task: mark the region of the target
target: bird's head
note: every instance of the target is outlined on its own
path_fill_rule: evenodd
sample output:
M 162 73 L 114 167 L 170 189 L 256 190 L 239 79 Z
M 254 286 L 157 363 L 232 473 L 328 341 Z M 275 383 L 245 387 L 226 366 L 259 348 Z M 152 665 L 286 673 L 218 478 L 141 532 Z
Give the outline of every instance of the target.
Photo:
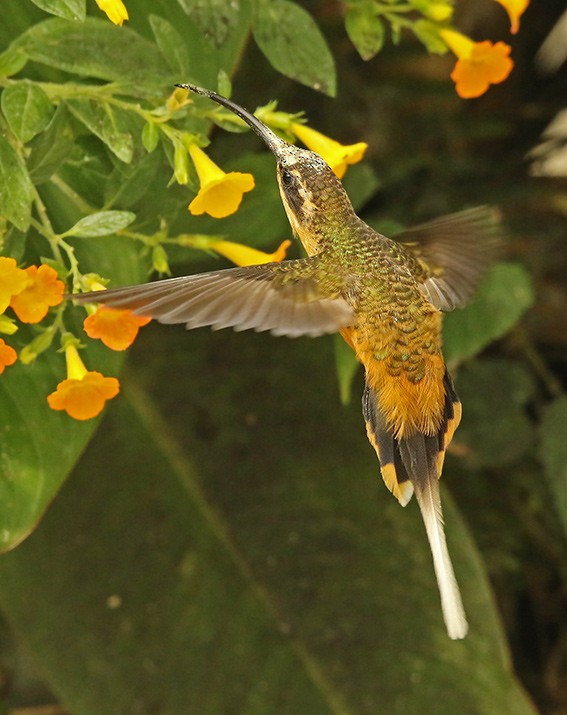
M 209 98 L 228 109 L 245 121 L 263 140 L 277 159 L 277 178 L 283 204 L 290 223 L 295 233 L 301 237 L 302 230 L 329 221 L 340 212 L 353 211 L 350 201 L 341 183 L 332 170 L 319 154 L 289 143 L 278 136 L 267 126 L 255 116 L 232 101 L 212 91 L 189 84 L 180 84 L 178 86 Z

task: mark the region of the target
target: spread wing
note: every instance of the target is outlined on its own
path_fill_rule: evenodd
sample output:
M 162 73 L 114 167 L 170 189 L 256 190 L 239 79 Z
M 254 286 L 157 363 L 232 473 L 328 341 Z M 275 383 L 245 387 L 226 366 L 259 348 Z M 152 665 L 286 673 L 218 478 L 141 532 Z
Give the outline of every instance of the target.
M 475 208 L 448 215 L 407 230 L 395 237 L 417 258 L 423 270 L 423 277 L 420 287 L 421 292 L 438 310 L 449 311 L 458 307 L 462 307 L 469 301 L 481 279 L 494 259 L 501 241 L 499 215 L 493 207 L 481 206 Z
M 158 281 L 151 283 L 69 296 L 81 303 L 98 303 L 119 309 L 127 308 L 140 315 L 154 318 L 165 324 L 185 323 L 187 328 L 211 326 L 214 330 L 232 326 L 237 332 L 251 328 L 257 331 L 271 331 L 273 335 L 302 336 L 316 336 L 337 331 L 353 322 L 353 310 L 341 295 L 340 281 L 322 273 L 319 258 L 307 258 L 217 271 Z

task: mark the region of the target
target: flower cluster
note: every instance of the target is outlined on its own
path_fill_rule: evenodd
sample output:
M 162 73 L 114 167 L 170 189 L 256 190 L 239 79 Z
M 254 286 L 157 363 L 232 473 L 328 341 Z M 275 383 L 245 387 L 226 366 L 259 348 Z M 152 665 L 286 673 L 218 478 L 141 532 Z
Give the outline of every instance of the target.
M 498 84 L 504 81 L 510 74 L 514 66 L 513 61 L 510 56 L 512 47 L 502 41 L 494 43 L 487 40 L 479 42 L 475 42 L 463 34 L 452 29 L 446 28 L 439 31 L 440 38 L 457 57 L 457 61 L 450 77 L 455 83 L 455 88 L 459 96 L 466 99 L 479 97 L 487 91 L 491 85 Z M 518 33 L 520 18 L 529 4 L 529 0 L 496 0 L 508 13 L 510 20 L 512 34 Z

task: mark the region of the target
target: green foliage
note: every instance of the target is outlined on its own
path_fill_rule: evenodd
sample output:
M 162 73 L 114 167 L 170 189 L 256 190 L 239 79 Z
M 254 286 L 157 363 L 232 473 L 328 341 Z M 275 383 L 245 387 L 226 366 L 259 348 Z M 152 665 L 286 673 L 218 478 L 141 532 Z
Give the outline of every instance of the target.
M 493 341 L 505 335 L 518 321 L 527 309 L 533 304 L 534 296 L 529 274 L 520 264 L 502 264 L 495 265 L 481 285 L 473 301 L 465 309 L 456 311 L 447 315 L 444 321 L 444 352 L 448 363 L 455 363 L 473 357 Z
M 428 548 L 414 504 L 403 511 L 382 486 L 374 453 L 365 440 L 358 399 L 341 408 L 334 383 L 338 373 L 340 398 L 346 404 L 358 365 L 343 341 L 324 341 L 276 341 L 268 336 L 198 333 L 152 326 L 142 335 L 107 421 L 96 436 L 97 419 L 82 423 L 49 409 L 45 398 L 65 376 L 64 335 L 77 334 L 86 367 L 114 376 L 122 370 L 122 356 L 85 337 L 80 324 L 86 313 L 70 306 L 54 308 L 45 321 L 5 338 L 21 357 L 0 376 L 0 536 L 0 564 L 0 608 L 18 643 L 24 643 L 46 684 L 73 715 L 215 713 L 451 713 L 532 715 L 534 711 L 514 678 L 480 554 L 451 499 L 446 501 L 447 529 L 472 629 L 464 643 L 451 643 L 445 635 Z M 278 72 L 332 97 L 336 92 L 336 63 L 316 20 L 301 4 L 283 0 L 126 0 L 132 22 L 114 28 L 90 0 L 17 0 L 0 31 L 0 248 L 24 266 L 42 262 L 55 267 L 70 291 L 107 278 L 112 286 L 143 281 L 150 273 L 205 260 L 197 239 L 222 237 L 271 250 L 290 233 L 274 179 L 274 159 L 265 153 L 238 153 L 239 139 L 217 131 L 211 151 L 226 170 L 252 171 L 258 184 L 237 213 L 221 221 L 188 215 L 187 206 L 198 184 L 186 150 L 193 140 L 205 147 L 213 124 L 242 133 L 234 118 L 202 98 L 171 97 L 174 82 L 193 81 L 228 94 L 249 35 Z M 485 359 L 480 352 L 510 331 L 533 304 L 533 289 L 527 271 L 516 263 L 497 264 L 472 305 L 446 317 L 446 357 L 461 365 L 456 383 L 466 407 L 456 443 L 470 469 L 515 468 L 526 459 L 543 463 L 558 517 L 566 524 L 564 452 L 565 404 L 561 397 L 546 408 L 539 428 L 528 410 L 542 400 L 529 369 L 516 358 Z M 446 51 L 437 31 L 449 22 L 448 3 L 436 0 L 345 3 L 346 32 L 365 60 L 407 29 L 433 54 Z M 377 177 L 367 165 L 349 169 L 345 184 L 357 209 L 369 204 L 396 172 L 410 186 L 413 170 L 431 159 L 413 156 Z M 358 100 L 332 118 L 349 119 L 373 104 Z M 381 150 L 387 155 L 391 135 L 385 122 Z M 250 77 L 244 72 L 237 77 L 239 96 Z M 252 85 L 249 107 L 259 100 Z
M 334 63 L 331 54 L 321 33 L 311 16 L 300 6 L 288 0 L 256 0 L 253 28 L 255 40 L 274 68 L 283 74 L 334 97 L 336 90 L 336 79 Z
M 66 708 L 74 714 L 179 713 L 331 714 L 424 713 L 452 714 L 463 707 L 476 715 L 535 715 L 511 674 L 485 576 L 471 538 L 448 499 L 445 506 L 448 535 L 473 629 L 465 642 L 451 642 L 444 632 L 430 556 L 415 503 L 403 511 L 379 481 L 378 468 L 361 426 L 358 404 L 347 412 L 339 407 L 333 389 L 330 344 L 317 341 L 276 341 L 269 336 L 158 329 L 141 335 L 124 394 L 36 534 L 0 561 L 0 606 Z M 193 379 L 171 378 L 180 369 Z
M 567 533 L 567 398 L 559 397 L 546 409 L 540 428 L 540 458 L 544 465 L 550 491 L 554 501 L 554 508 L 560 518 L 563 528 Z

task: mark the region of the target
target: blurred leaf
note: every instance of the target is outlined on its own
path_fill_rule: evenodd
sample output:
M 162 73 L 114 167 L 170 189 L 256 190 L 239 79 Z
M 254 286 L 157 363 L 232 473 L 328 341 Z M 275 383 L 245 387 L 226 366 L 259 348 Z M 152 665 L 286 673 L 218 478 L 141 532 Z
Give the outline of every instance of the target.
M 335 360 L 341 404 L 345 405 L 349 404 L 351 397 L 351 389 L 353 380 L 357 372 L 360 367 L 360 363 L 357 359 L 353 351 L 347 344 L 339 334 L 333 335 Z
M 66 105 L 74 116 L 78 119 L 94 134 L 101 139 L 120 160 L 128 163 L 132 162 L 134 148 L 132 136 L 127 130 L 128 116 L 124 110 L 114 109 L 108 105 L 104 105 L 94 100 L 74 99 L 68 99 Z
M 25 66 L 29 58 L 25 52 L 20 48 L 16 47 L 10 47 L 0 54 L 0 77 L 10 77 L 21 71 Z
M 275 69 L 286 76 L 331 96 L 336 96 L 336 77 L 334 61 L 326 42 L 315 22 L 307 11 L 295 3 L 288 0 L 257 0 L 253 23 L 254 38 L 263 53 Z
M 0 414 L 4 415 L 4 425 L 0 433 L 0 449 L 2 469 L 0 483 L 0 551 L 13 548 L 33 530 L 92 435 L 98 420 L 80 423 L 63 413 L 55 412 L 48 407 L 47 397 L 65 377 L 65 362 L 63 354 L 48 350 L 39 360 L 25 366 L 18 362 L 2 376 L 0 383 Z M 93 265 L 103 274 L 115 278 L 118 284 L 135 283 L 142 279 L 143 271 L 132 241 L 109 237 L 102 248 L 99 242 L 90 243 L 84 250 L 88 251 Z M 112 375 L 116 373 L 122 361 L 121 355 L 108 350 L 96 341 L 89 341 L 82 355 L 88 368 Z M 27 330 L 21 329 L 17 334 L 19 340 L 29 342 L 31 332 L 26 339 Z
M 345 17 L 345 29 L 351 41 L 363 60 L 369 60 L 377 54 L 382 48 L 385 38 L 384 27 L 381 21 L 376 15 L 376 11 L 373 3 L 364 3 L 357 5 L 353 5 L 347 6 Z
M 448 52 L 448 48 L 446 44 L 441 38 L 439 34 L 439 25 L 431 21 L 423 19 L 420 19 L 412 24 L 412 30 L 425 47 L 428 52 L 436 54 L 445 54 Z
M 479 288 L 473 302 L 462 310 L 455 310 L 444 317 L 444 352 L 447 362 L 453 363 L 462 361 L 475 355 L 492 342 L 506 334 L 518 321 L 525 311 L 533 304 L 534 296 L 533 289 L 529 274 L 521 265 L 510 263 L 501 263 L 494 266 Z
M 172 71 L 177 72 L 182 76 L 189 75 L 190 71 L 189 57 L 187 49 L 181 36 L 172 24 L 166 20 L 156 15 L 150 15 L 149 20 L 157 45 Z
M 152 188 L 152 184 L 162 160 L 157 152 L 144 157 L 141 161 L 133 165 L 121 165 L 115 168 L 113 173 L 109 176 L 105 191 L 105 206 L 119 206 L 123 208 L 128 208 L 134 205 Z
M 545 411 L 540 427 L 540 457 L 545 467 L 549 486 L 554 499 L 553 507 L 559 516 L 566 533 L 567 531 L 567 397 L 563 396 L 555 400 Z
M 463 405 L 463 419 L 455 440 L 466 446 L 475 465 L 486 466 L 495 466 L 509 463 L 530 451 L 534 441 L 534 429 L 527 415 L 526 405 L 532 394 L 534 387 L 530 376 L 520 363 L 502 359 L 484 359 L 471 362 L 459 369 L 456 382 L 457 391 Z
M 8 141 L 0 133 L 0 215 L 4 216 L 22 231 L 26 231 L 29 226 L 31 215 L 31 205 L 33 194 L 33 186 L 23 160 Z
M 201 31 L 206 38 L 217 48 L 221 46 L 237 25 L 240 11 L 240 0 L 178 0 L 180 5 Z
M 155 45 L 127 27 L 116 27 L 107 21 L 87 17 L 84 23 L 80 24 L 61 19 L 50 19 L 32 26 L 13 44 L 29 55 L 34 61 L 83 77 L 87 76 L 144 88 L 153 83 L 170 83 L 174 81 L 158 49 Z
M 46 130 L 36 137 L 30 145 L 31 151 L 28 163 L 31 179 L 37 185 L 49 179 L 70 156 L 73 146 L 75 137 L 69 121 L 69 115 L 64 105 L 60 104 Z
M 158 128 L 156 124 L 152 122 L 147 122 L 144 126 L 142 134 L 142 142 L 145 149 L 150 153 L 154 151 L 158 144 L 159 140 L 160 133 Z
M 10 128 L 22 143 L 26 143 L 45 129 L 51 120 L 55 109 L 45 93 L 38 85 L 31 83 L 18 83 L 5 88 L 1 97 L 1 107 Z
M 86 0 L 31 0 L 35 5 L 46 12 L 73 21 L 84 21 L 86 14 Z
M 127 211 L 101 211 L 87 216 L 78 221 L 76 224 L 65 232 L 64 236 L 74 236 L 84 238 L 91 238 L 103 236 L 107 236 L 125 228 L 133 222 L 136 217 L 134 213 Z
M 352 166 L 349 166 L 348 170 L 342 182 L 353 204 L 353 206 L 357 211 L 363 207 L 375 194 L 380 187 L 380 182 L 372 167 L 368 163 L 363 163 Z
M 374 453 L 366 443 L 359 409 L 338 410 L 332 389 L 332 361 L 329 342 L 275 341 L 266 336 L 161 329 L 144 331 L 138 355 L 142 384 L 130 383 L 109 411 L 109 421 L 38 530 L 23 546 L 0 559 L 0 607 L 33 654 L 47 681 L 68 711 L 85 715 L 145 713 L 155 715 L 251 713 L 255 715 L 420 714 L 453 715 L 464 708 L 475 715 L 534 715 L 534 711 L 512 675 L 488 585 L 472 540 L 448 499 L 445 504 L 448 535 L 472 628 L 465 642 L 451 642 L 445 634 L 428 546 L 415 503 L 403 511 L 382 486 Z M 159 411 L 145 385 L 154 385 Z

